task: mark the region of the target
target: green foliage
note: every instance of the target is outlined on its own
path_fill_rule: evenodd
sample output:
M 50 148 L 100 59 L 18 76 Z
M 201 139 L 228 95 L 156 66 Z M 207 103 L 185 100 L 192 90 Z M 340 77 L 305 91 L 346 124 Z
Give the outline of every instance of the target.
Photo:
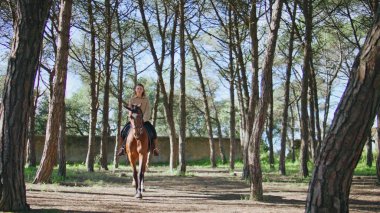
M 85 86 L 81 89 L 72 95 L 72 97 L 65 99 L 66 105 L 66 135 L 88 135 L 89 130 L 90 118 L 90 98 Z
M 47 96 L 46 93 L 39 99 L 38 104 L 36 109 L 35 128 L 35 134 L 38 135 L 44 135 L 46 132 L 46 126 L 48 117 L 49 107 L 49 99 L 48 94 Z

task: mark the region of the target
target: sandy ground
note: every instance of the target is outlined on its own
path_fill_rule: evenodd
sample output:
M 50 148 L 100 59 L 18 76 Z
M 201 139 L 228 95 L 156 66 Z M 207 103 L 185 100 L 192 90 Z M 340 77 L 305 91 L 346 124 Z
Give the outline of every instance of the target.
M 131 184 L 131 171 L 118 171 L 102 172 L 111 174 L 112 178 L 107 177 L 101 184 L 86 184 L 86 181 L 69 183 L 64 185 L 50 184 L 43 184 L 39 185 L 27 184 L 27 201 L 33 211 L 38 212 L 157 212 L 274 212 L 278 213 L 283 212 L 289 213 L 298 212 L 304 212 L 307 189 L 307 183 L 293 183 L 286 179 L 275 179 L 264 183 L 264 202 L 257 202 L 249 200 L 249 185 L 244 181 L 240 180 L 239 174 L 233 176 L 224 169 L 193 169 L 187 177 L 173 176 L 164 171 L 152 168 L 146 176 L 145 190 L 142 200 L 134 198 L 134 188 Z M 380 212 L 380 186 L 376 184 L 376 179 L 372 177 L 354 177 L 350 198 L 350 212 Z

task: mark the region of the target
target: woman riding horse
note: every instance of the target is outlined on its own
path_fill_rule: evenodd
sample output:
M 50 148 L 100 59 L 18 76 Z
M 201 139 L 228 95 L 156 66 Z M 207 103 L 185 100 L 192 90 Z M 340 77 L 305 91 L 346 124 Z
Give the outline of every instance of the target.
M 134 197 L 142 199 L 142 193 L 144 190 L 144 176 L 149 155 L 149 140 L 147 131 L 144 127 L 143 114 L 141 109 L 141 105 L 132 105 L 132 107 L 126 107 L 131 113 L 131 131 L 128 135 L 126 139 L 126 150 L 130 164 L 132 168 L 133 172 L 133 180 L 135 184 L 136 193 Z M 137 173 L 136 164 L 139 160 L 139 170 Z
M 154 127 L 150 122 L 150 114 L 151 116 L 149 99 L 146 97 L 145 90 L 143 85 L 139 83 L 135 86 L 134 91 L 134 95 L 129 101 L 128 107 L 131 108 L 133 104 L 134 105 L 140 105 L 143 115 L 144 127 L 149 131 L 147 132 L 152 134 L 151 135 L 153 142 L 152 146 L 150 147 L 152 152 L 156 156 L 160 155 L 159 154 L 157 135 L 156 131 Z M 122 131 L 121 130 L 122 140 L 122 146 L 118 153 L 117 152 L 118 156 L 121 156 L 125 154 L 125 138 L 126 138 L 131 126 L 130 122 L 128 122 L 124 127 Z M 131 110 L 130 112 L 129 110 L 129 119 L 132 114 Z

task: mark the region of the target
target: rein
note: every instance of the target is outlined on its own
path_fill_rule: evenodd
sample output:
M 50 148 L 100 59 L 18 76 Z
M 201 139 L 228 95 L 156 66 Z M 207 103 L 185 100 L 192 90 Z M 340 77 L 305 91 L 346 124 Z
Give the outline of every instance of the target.
M 139 113 L 135 113 L 137 114 L 135 117 L 131 116 L 131 119 L 135 122 L 131 123 L 131 128 L 135 130 L 134 132 L 134 136 L 136 139 L 140 138 L 140 137 L 143 133 L 143 115 L 140 109 Z M 137 123 L 138 125 L 135 124 Z M 139 134 L 136 134 L 137 133 Z

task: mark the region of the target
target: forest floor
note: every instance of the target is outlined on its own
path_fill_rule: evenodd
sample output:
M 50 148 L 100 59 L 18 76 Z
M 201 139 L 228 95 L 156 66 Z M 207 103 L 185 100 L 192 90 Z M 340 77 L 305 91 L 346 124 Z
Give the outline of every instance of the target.
M 141 200 L 134 198 L 134 188 L 131 184 L 131 172 L 129 168 L 124 167 L 111 171 L 98 171 L 90 173 L 79 169 L 73 172 L 72 177 L 56 184 L 26 184 L 27 190 L 27 201 L 33 211 L 38 212 L 42 211 L 47 212 L 277 212 L 291 213 L 304 211 L 308 185 L 308 180 L 301 180 L 295 176 L 289 176 L 283 177 L 276 174 L 264 175 L 264 202 L 249 201 L 250 188 L 248 183 L 240 179 L 241 174 L 237 173 L 232 174 L 225 168 L 214 169 L 201 167 L 189 167 L 186 177 L 169 174 L 168 167 L 151 167 L 145 177 L 145 191 Z M 376 178 L 369 176 L 355 176 L 352 184 L 350 196 L 350 212 L 380 212 L 380 187 L 376 182 Z

